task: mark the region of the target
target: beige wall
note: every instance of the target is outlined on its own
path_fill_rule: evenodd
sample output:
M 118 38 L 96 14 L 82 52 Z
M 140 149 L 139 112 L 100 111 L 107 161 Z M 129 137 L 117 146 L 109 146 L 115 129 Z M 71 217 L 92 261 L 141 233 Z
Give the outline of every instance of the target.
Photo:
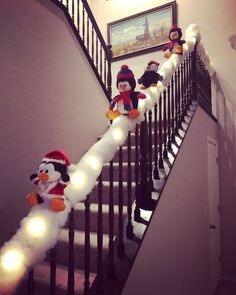
M 0 9 L 0 68 L 0 87 L 1 91 L 0 122 L 1 129 L 0 152 L 1 169 L 0 174 L 0 244 L 10 236 L 28 210 L 25 198 L 27 193 L 33 189 L 28 178 L 35 171 L 43 156 L 48 152 L 54 149 L 60 149 L 65 150 L 73 163 L 77 162 L 86 149 L 90 147 L 104 131 L 107 125 L 105 114 L 108 105 L 105 97 L 78 44 L 64 16 L 51 2 L 31 0 L 1 0 Z
M 189 24 L 196 23 L 200 26 L 203 40 L 217 74 L 213 80 L 214 105 L 219 123 L 220 186 L 221 196 L 222 236 L 222 247 L 223 275 L 236 280 L 236 234 L 235 230 L 236 226 L 236 122 L 236 85 L 235 81 L 236 71 L 236 19 L 235 15 L 236 7 L 236 0 L 197 0 L 199 1 L 191 0 L 186 1 L 182 0 L 177 0 L 178 10 L 178 23 L 184 31 Z M 106 24 L 124 17 L 141 12 L 165 3 L 169 1 L 141 0 L 134 1 L 118 0 L 111 0 L 103 4 L 96 0 L 91 0 L 92 7 L 99 25 L 102 29 L 105 39 L 107 34 Z M 162 63 L 164 61 L 162 52 L 159 52 L 119 61 L 113 64 L 113 76 L 115 76 L 121 64 L 127 63 L 134 72 L 137 78 L 141 75 L 146 64 L 149 60 L 153 59 Z M 229 39 L 233 36 L 234 44 L 232 49 Z M 113 94 L 117 91 L 113 82 Z
M 209 295 L 209 234 L 208 195 L 208 173 L 207 136 L 217 140 L 217 130 L 216 123 L 199 107 L 196 112 L 180 150 L 156 210 L 153 216 L 142 243 L 122 295 L 131 295 L 129 294 L 141 295 L 145 294 L 152 295 L 160 294 L 165 295 L 181 294 L 186 295 Z

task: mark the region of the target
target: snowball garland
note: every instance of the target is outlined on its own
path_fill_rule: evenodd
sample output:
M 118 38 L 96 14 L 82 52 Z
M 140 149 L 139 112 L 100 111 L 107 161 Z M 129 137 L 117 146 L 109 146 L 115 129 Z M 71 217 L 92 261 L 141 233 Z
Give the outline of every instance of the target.
M 73 207 L 79 202 L 85 200 L 87 195 L 91 192 L 95 184 L 104 164 L 112 160 L 119 146 L 123 145 L 127 137 L 129 131 L 134 130 L 136 125 L 143 121 L 145 112 L 152 109 L 156 102 L 158 103 L 160 95 L 169 83 L 173 74 L 178 66 L 198 42 L 198 49 L 202 59 L 205 63 L 211 75 L 214 73 L 210 60 L 206 51 L 203 46 L 199 28 L 195 23 L 186 28 L 185 37 L 186 42 L 183 46 L 183 56 L 174 54 L 163 64 L 159 72 L 164 78 L 162 82 L 159 81 L 157 87 L 151 87 L 145 90 L 147 97 L 145 100 L 140 100 L 139 109 L 141 114 L 137 119 L 131 120 L 125 116 L 117 117 L 102 138 L 90 148 L 88 152 L 84 155 L 77 165 L 73 164 L 68 168 L 71 181 L 66 187 L 64 192 L 67 199 L 66 204 L 66 208 L 63 212 L 56 213 L 47 208 L 46 204 L 41 204 L 32 208 L 28 216 L 23 219 L 20 228 L 10 241 L 5 243 L 0 252 L 0 294 L 11 294 L 27 271 L 30 268 L 43 259 L 47 250 L 51 248 L 56 244 L 60 228 L 64 226 L 72 206 Z M 45 232 L 37 231 L 32 234 L 29 228 L 31 222 L 43 222 Z M 11 266 L 12 260 L 17 260 L 17 271 Z

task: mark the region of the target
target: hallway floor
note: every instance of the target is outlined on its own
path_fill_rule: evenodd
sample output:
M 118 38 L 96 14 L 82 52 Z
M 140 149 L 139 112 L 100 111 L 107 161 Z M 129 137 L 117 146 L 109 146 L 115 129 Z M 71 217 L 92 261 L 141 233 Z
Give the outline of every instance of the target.
M 214 295 L 235 295 L 236 293 L 236 283 L 223 280 L 219 283 L 219 285 Z

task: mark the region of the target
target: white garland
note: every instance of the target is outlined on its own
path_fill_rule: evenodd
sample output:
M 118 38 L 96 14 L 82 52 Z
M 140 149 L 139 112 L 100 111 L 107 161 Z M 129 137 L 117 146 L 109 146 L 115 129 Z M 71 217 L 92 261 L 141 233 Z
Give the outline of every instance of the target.
M 144 120 L 144 113 L 152 109 L 159 100 L 160 95 L 169 83 L 173 74 L 178 66 L 193 49 L 197 41 L 199 50 L 202 59 L 211 75 L 215 72 L 214 71 L 207 53 L 203 46 L 201 39 L 200 31 L 198 25 L 192 24 L 186 29 L 185 36 L 186 43 L 183 46 L 183 56 L 174 54 L 162 65 L 159 72 L 164 78 L 162 82 L 158 82 L 157 88 L 151 87 L 145 91 L 147 98 L 143 100 L 139 100 L 139 110 L 141 114 L 136 120 L 130 120 L 125 116 L 121 116 L 115 119 L 109 129 L 98 142 L 94 144 L 82 158 L 77 165 L 71 165 L 69 171 L 71 181 L 64 191 L 67 198 L 67 207 L 63 212 L 57 213 L 53 212 L 44 204 L 33 207 L 27 217 L 22 220 L 20 228 L 10 241 L 6 242 L 0 251 L 0 294 L 11 294 L 15 289 L 28 270 L 43 259 L 47 250 L 51 248 L 56 244 L 60 228 L 64 226 L 72 206 L 73 207 L 79 202 L 85 200 L 87 195 L 91 192 L 96 183 L 97 178 L 100 174 L 104 164 L 112 160 L 119 147 L 124 144 L 129 131 L 134 130 L 135 126 Z

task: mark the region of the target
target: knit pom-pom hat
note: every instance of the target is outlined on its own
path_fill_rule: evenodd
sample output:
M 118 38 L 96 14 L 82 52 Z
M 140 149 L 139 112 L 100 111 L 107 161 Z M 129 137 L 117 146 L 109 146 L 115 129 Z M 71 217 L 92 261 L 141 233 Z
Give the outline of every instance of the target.
M 134 74 L 133 73 L 129 68 L 127 65 L 123 65 L 122 64 L 121 69 L 118 73 L 117 75 L 117 79 L 127 79 L 134 78 Z

